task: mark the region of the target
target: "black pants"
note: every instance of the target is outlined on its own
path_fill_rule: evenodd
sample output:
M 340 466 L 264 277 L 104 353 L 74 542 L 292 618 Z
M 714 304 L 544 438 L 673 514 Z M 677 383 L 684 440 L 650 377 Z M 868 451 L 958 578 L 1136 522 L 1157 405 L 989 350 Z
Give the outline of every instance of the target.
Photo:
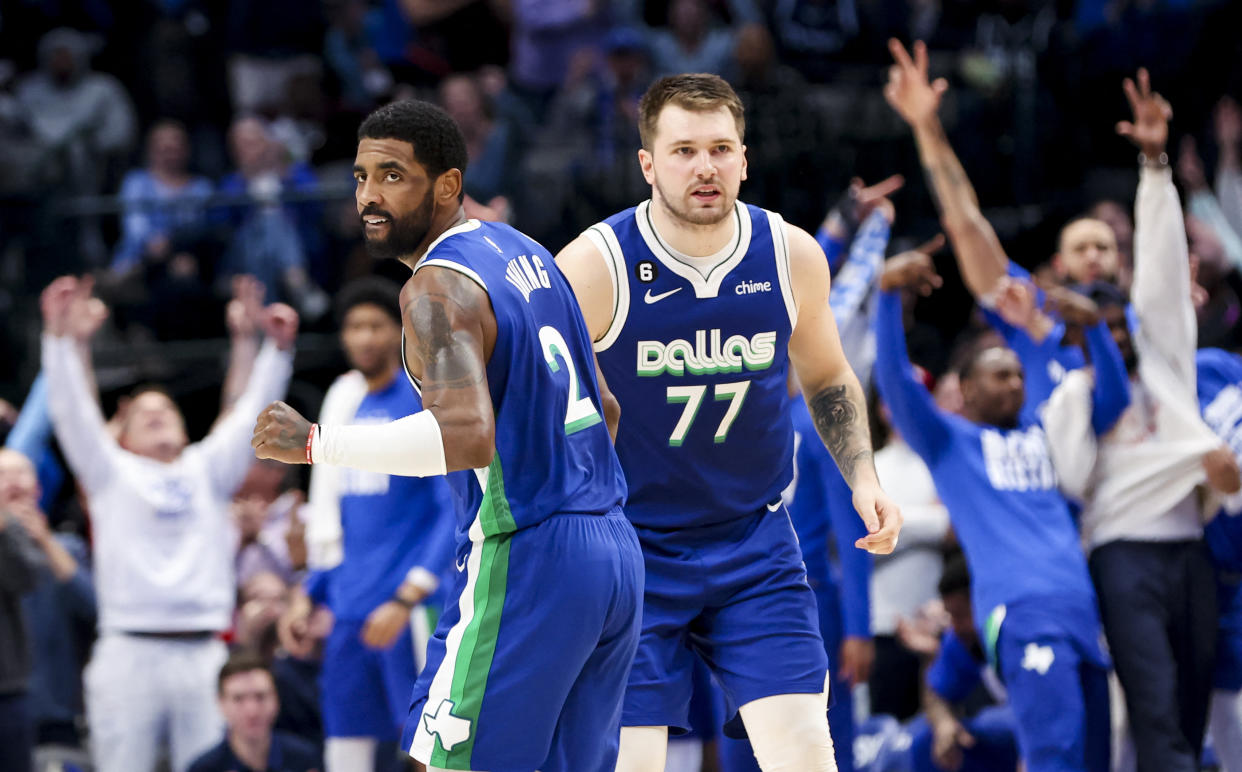
M 875 658 L 869 685 L 872 714 L 891 714 L 901 722 L 911 718 L 921 710 L 921 668 L 918 656 L 904 647 L 894 635 L 876 635 L 874 639 L 875 645 Z
M 31 772 L 34 734 L 26 692 L 0 694 L 0 770 L 7 772 Z
M 1212 686 L 1217 624 L 1214 571 L 1204 542 L 1119 542 L 1108 543 L 1094 550 L 1088 562 L 1098 594 L 1103 623 L 1117 674 L 1124 690 L 1131 731 L 1134 739 L 1139 772 L 1197 772 Z

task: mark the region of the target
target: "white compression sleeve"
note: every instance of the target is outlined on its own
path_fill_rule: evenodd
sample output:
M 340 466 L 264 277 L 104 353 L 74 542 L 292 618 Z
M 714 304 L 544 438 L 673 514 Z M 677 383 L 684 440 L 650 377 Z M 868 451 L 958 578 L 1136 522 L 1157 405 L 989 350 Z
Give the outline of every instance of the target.
M 383 474 L 420 477 L 446 474 L 446 461 L 441 430 L 433 413 L 427 409 L 389 423 L 374 425 L 319 425 L 312 439 L 311 456 L 313 462 L 346 467 Z

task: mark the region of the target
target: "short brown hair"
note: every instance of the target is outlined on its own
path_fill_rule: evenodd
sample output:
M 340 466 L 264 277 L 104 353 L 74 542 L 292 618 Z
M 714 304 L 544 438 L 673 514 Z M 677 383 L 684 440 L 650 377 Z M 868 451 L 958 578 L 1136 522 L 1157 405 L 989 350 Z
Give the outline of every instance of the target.
M 258 670 L 265 671 L 275 684 L 274 676 L 268 662 L 256 653 L 248 650 L 240 650 L 231 654 L 219 672 L 217 686 L 219 695 L 223 695 L 223 688 L 226 681 L 233 676 Z
M 742 102 L 728 82 L 716 75 L 704 73 L 692 73 L 663 77 L 652 84 L 640 100 L 639 107 L 639 128 L 642 145 L 645 149 L 651 150 L 658 118 L 665 106 L 673 104 L 688 110 L 698 112 L 712 111 L 726 106 L 734 117 L 740 139 L 744 137 L 745 122 Z

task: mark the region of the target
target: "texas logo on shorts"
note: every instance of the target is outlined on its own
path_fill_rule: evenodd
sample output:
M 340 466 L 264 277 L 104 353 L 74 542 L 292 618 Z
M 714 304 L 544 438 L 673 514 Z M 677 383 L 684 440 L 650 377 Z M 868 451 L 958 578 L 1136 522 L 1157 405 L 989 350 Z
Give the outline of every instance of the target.
M 436 736 L 445 752 L 450 751 L 459 744 L 468 740 L 471 734 L 472 722 L 468 719 L 462 718 L 453 714 L 452 709 L 456 706 L 454 702 L 446 698 L 439 703 L 434 714 L 425 711 L 422 717 L 425 727 L 428 733 Z

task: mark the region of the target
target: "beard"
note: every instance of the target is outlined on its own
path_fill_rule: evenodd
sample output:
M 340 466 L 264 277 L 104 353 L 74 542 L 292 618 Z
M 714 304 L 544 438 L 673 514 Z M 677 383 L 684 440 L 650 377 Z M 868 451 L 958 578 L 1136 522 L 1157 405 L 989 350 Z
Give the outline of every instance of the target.
M 679 198 L 669 196 L 657 178 L 655 182 L 655 187 L 659 193 L 659 197 L 666 211 L 675 218 L 689 224 L 699 226 L 708 226 L 715 225 L 723 221 L 733 213 L 736 196 L 731 196 L 719 182 L 715 183 L 721 190 L 722 205 L 719 211 L 693 209 Z
M 389 212 L 375 208 L 367 207 L 359 217 L 372 216 L 385 216 L 389 222 L 389 232 L 382 238 L 367 236 L 364 224 L 364 242 L 368 253 L 374 260 L 396 259 L 413 254 L 425 239 L 430 229 L 434 203 L 430 189 L 423 200 L 415 210 L 401 217 L 395 217 Z

